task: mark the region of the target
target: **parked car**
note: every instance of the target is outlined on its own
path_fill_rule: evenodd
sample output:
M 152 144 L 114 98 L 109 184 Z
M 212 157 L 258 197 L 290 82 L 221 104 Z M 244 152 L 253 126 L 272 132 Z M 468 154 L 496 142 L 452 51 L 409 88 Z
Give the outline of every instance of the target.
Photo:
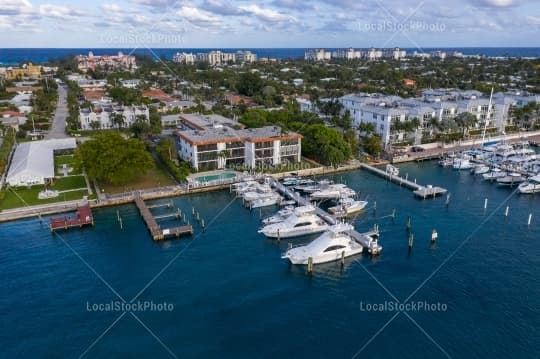
M 422 152 L 426 150 L 423 147 L 419 146 L 413 146 L 411 149 L 412 152 Z

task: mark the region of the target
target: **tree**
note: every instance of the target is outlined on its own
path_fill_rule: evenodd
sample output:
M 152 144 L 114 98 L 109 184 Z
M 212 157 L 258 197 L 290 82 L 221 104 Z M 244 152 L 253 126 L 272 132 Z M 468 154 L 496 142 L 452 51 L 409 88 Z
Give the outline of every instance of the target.
M 344 162 L 350 159 L 352 155 L 352 151 L 350 145 L 346 142 L 338 131 L 320 124 L 304 127 L 301 132 L 304 136 L 302 149 L 304 154 L 309 157 L 311 157 L 326 165 L 336 165 Z
M 366 135 L 368 135 L 376 132 L 376 128 L 374 124 L 372 123 L 365 122 L 361 122 L 358 126 L 358 131 L 365 134 Z
M 248 96 L 253 96 L 260 93 L 264 85 L 263 81 L 256 73 L 247 72 L 240 75 L 239 80 L 237 84 L 237 89 L 239 93 Z
M 149 153 L 146 151 L 144 143 L 137 139 L 126 139 L 118 132 L 113 131 L 101 133 L 82 143 L 77 149 L 75 153 L 75 163 L 77 168 L 84 169 L 89 177 L 97 180 L 102 181 L 116 185 L 128 183 L 140 175 L 145 173 L 155 165 Z
M 162 130 L 161 116 L 160 114 L 154 106 L 150 106 L 149 109 L 149 120 L 151 128 L 152 133 L 155 134 L 160 134 Z
M 135 122 L 132 124 L 130 128 L 134 136 L 140 139 L 142 139 L 148 136 L 152 131 L 151 132 L 151 127 L 148 123 L 148 121 L 144 115 L 138 115 L 136 118 Z M 143 117 L 138 117 L 141 116 Z
M 456 116 L 454 120 L 458 127 L 459 126 L 462 130 L 462 138 L 464 138 L 466 133 L 470 127 L 474 126 L 478 121 L 476 116 L 468 112 L 462 112 Z M 488 119 L 484 120 L 488 122 Z
M 91 130 L 97 130 L 101 128 L 101 125 L 99 121 L 93 121 L 89 123 Z
M 370 135 L 363 138 L 362 145 L 365 151 L 370 154 L 374 156 L 379 156 L 383 149 L 383 146 L 382 141 L 380 136 L 375 134 Z
M 122 128 L 125 123 L 125 117 L 122 113 L 116 112 L 114 112 L 111 116 L 111 121 L 113 125 L 120 129 Z

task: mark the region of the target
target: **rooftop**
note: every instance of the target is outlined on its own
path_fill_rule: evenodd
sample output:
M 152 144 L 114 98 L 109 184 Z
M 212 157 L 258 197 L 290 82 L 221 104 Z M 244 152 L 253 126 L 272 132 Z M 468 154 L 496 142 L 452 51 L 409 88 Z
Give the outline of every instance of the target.
M 205 130 L 215 128 L 228 127 L 232 129 L 237 128 L 244 128 L 244 126 L 238 122 L 232 119 L 227 118 L 223 116 L 214 114 L 209 115 L 191 114 L 181 114 L 180 118 L 186 125 L 195 130 Z
M 193 145 L 213 144 L 223 142 L 249 141 L 250 142 L 265 142 L 273 140 L 298 139 L 303 137 L 301 135 L 293 132 L 282 133 L 281 127 L 273 126 L 268 126 L 264 127 L 244 129 L 240 130 L 236 130 L 227 127 L 206 129 L 204 130 L 194 130 L 178 131 L 176 135 Z

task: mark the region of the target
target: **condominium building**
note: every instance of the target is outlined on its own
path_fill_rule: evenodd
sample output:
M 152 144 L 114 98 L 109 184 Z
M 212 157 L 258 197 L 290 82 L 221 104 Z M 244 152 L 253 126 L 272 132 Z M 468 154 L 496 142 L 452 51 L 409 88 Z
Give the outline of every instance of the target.
M 304 59 L 310 61 L 321 61 L 330 60 L 331 58 L 332 53 L 323 49 L 310 49 L 305 51 Z
M 77 61 L 79 70 L 85 72 L 89 70 L 94 70 L 98 67 L 105 69 L 111 69 L 118 70 L 116 69 L 134 70 L 137 68 L 135 56 L 131 55 L 124 55 L 121 51 L 116 55 L 105 55 L 95 56 L 91 51 L 86 55 L 79 55 L 75 57 Z
M 182 160 L 190 163 L 195 170 L 206 170 L 221 169 L 232 166 L 250 167 L 250 168 L 279 165 L 288 162 L 301 162 L 301 135 L 291 132 L 283 133 L 280 127 L 273 126 L 236 130 L 229 127 L 210 128 L 202 130 L 186 130 L 177 132 L 179 147 L 179 155 Z
M 173 62 L 188 64 L 194 64 L 196 61 L 197 57 L 195 54 L 182 52 L 182 53 L 177 52 L 173 57 Z
M 149 117 L 149 111 L 148 107 L 144 105 L 138 106 L 123 106 L 115 105 L 109 102 L 94 102 L 92 108 L 81 108 L 79 112 L 79 119 L 82 130 L 91 130 L 106 129 L 131 126 L 136 120 L 144 118 L 148 123 Z M 122 123 L 118 124 L 115 116 L 122 115 Z
M 40 79 L 42 71 L 42 66 L 37 65 L 33 65 L 32 63 L 22 65 L 21 67 L 9 67 L 5 68 L 3 76 L 8 80 L 20 80 L 25 78 Z
M 237 51 L 235 56 L 237 62 L 246 63 L 252 63 L 257 61 L 257 55 L 253 53 L 250 51 Z
M 197 61 L 208 62 L 212 66 L 222 64 L 226 64 L 230 62 L 236 62 L 236 53 L 226 53 L 219 51 L 211 51 L 207 53 L 197 53 Z

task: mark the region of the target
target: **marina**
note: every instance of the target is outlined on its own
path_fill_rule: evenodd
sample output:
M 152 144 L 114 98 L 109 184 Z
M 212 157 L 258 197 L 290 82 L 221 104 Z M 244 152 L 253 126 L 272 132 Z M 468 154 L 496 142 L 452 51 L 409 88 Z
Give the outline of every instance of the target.
M 148 229 L 153 240 L 162 240 L 168 237 L 179 237 L 183 235 L 193 235 L 193 228 L 191 225 L 177 226 L 163 229 L 157 222 L 158 219 L 173 218 L 180 219 L 180 212 L 176 212 L 172 214 L 157 216 L 155 216 L 151 213 L 150 208 L 157 208 L 163 206 L 152 206 L 148 207 L 143 199 L 139 196 L 137 196 L 134 201 Z M 120 216 L 118 215 L 119 222 L 121 222 Z M 166 203 L 164 206 L 169 207 Z

